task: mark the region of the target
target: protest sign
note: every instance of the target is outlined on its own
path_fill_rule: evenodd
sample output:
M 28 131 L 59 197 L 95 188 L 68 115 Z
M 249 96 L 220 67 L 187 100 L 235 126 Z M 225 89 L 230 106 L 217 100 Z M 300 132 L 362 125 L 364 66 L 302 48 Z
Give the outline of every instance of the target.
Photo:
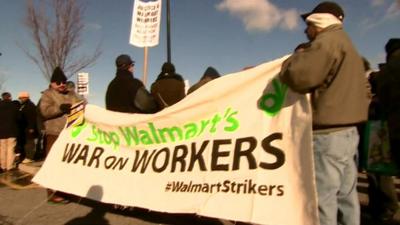
M 305 96 L 293 92 L 285 85 L 280 82 L 278 76 L 284 57 L 241 72 L 227 75 L 209 82 L 176 104 L 155 114 L 130 114 L 114 112 L 92 105 L 86 105 L 83 125 L 67 127 L 63 130 L 39 172 L 34 176 L 34 181 L 46 187 L 93 199 L 102 202 L 141 207 L 162 212 L 179 213 L 189 213 L 232 220 L 272 225 L 311 225 L 318 224 L 316 193 L 312 154 L 311 108 L 309 102 Z M 102 194 L 87 194 L 92 187 L 97 187 Z
M 131 29 L 130 40 L 130 44 L 139 47 L 152 47 L 158 45 L 159 41 L 159 35 L 161 16 L 161 0 L 145 2 L 139 0 L 135 0 L 134 2 Z
M 89 73 L 85 73 L 81 72 L 82 73 L 78 73 L 77 84 L 77 93 L 80 95 L 85 96 L 89 95 Z

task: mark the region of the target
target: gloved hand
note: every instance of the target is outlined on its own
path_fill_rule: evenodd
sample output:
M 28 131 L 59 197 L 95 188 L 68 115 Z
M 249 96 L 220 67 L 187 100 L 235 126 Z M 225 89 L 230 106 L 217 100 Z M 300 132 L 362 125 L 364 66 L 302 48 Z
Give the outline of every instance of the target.
M 71 106 L 73 105 L 69 104 L 61 104 L 60 107 L 59 107 L 61 111 L 65 114 L 69 114 L 71 110 Z

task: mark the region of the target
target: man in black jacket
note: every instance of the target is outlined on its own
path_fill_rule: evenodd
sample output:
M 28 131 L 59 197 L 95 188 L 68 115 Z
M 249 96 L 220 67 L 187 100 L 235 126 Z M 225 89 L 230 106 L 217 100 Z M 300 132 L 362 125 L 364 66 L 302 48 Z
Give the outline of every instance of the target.
M 18 133 L 18 123 L 19 117 L 18 110 L 17 106 L 13 103 L 11 98 L 11 94 L 5 91 L 1 96 L 3 100 L 0 103 L 0 164 L 0 172 L 4 172 L 14 168 L 15 150 L 17 144 L 16 140 Z
M 392 149 L 394 160 L 400 168 L 400 105 L 399 101 L 400 97 L 400 38 L 392 38 L 385 44 L 386 58 L 386 62 L 381 70 L 377 81 L 378 83 L 377 95 L 382 104 L 388 123 L 390 144 Z
M 113 111 L 129 113 L 153 113 L 157 111 L 157 105 L 154 99 L 151 95 L 146 89 L 142 82 L 133 76 L 134 62 L 129 55 L 122 54 L 116 58 L 116 64 L 117 70 L 115 78 L 112 80 L 108 86 L 106 94 L 106 109 Z
M 29 93 L 24 91 L 25 92 L 20 92 L 18 97 L 21 104 L 19 110 L 21 114 L 21 122 L 20 124 L 21 128 L 21 132 L 23 136 L 23 151 L 24 155 L 20 158 L 24 158 L 23 163 L 29 163 L 34 160 L 35 150 L 35 140 L 38 136 L 37 121 L 37 111 L 36 106 L 30 99 Z

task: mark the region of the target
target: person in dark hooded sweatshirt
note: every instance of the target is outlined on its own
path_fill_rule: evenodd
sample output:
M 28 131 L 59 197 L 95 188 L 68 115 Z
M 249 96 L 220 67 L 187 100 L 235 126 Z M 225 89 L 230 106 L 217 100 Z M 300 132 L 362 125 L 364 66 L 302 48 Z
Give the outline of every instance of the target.
M 208 67 L 201 78 L 197 83 L 193 85 L 189 88 L 188 93 L 189 94 L 193 92 L 205 84 L 209 82 L 214 79 L 218 78 L 221 76 L 218 71 L 214 68 L 212 67 Z
M 184 80 L 181 75 L 180 75 L 175 72 L 175 67 L 172 63 L 166 62 L 162 65 L 161 71 L 156 80 L 151 86 L 151 93 L 157 101 L 160 110 L 172 105 L 180 101 L 186 96 L 185 91 L 185 85 Z
M 392 149 L 393 149 L 392 153 L 396 164 L 400 167 L 400 97 L 400 38 L 392 38 L 388 40 L 385 46 L 386 56 L 386 63 L 381 65 L 382 67 L 377 80 L 377 95 L 382 104 L 383 112 L 387 119 L 388 124 L 390 144 Z
M 128 113 L 152 113 L 156 112 L 158 108 L 156 103 L 154 99 L 151 95 L 146 89 L 144 85 L 141 81 L 133 77 L 134 66 L 134 62 L 129 55 L 123 54 L 117 57 L 115 62 L 116 64 L 117 70 L 115 78 L 112 80 L 108 86 L 105 99 L 106 103 L 106 109 L 112 111 Z

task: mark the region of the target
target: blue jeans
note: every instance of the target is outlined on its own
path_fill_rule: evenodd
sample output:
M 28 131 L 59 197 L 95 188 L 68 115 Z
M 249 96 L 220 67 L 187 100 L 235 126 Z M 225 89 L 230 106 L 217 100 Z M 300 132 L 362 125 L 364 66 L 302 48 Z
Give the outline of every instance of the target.
M 318 205 L 320 221 L 320 225 L 360 225 L 360 207 L 357 190 L 356 191 L 358 174 L 355 159 L 357 152 L 357 147 L 359 140 L 359 136 L 356 127 L 333 132 L 320 134 L 315 132 L 313 136 L 314 152 L 314 158 L 318 199 Z

